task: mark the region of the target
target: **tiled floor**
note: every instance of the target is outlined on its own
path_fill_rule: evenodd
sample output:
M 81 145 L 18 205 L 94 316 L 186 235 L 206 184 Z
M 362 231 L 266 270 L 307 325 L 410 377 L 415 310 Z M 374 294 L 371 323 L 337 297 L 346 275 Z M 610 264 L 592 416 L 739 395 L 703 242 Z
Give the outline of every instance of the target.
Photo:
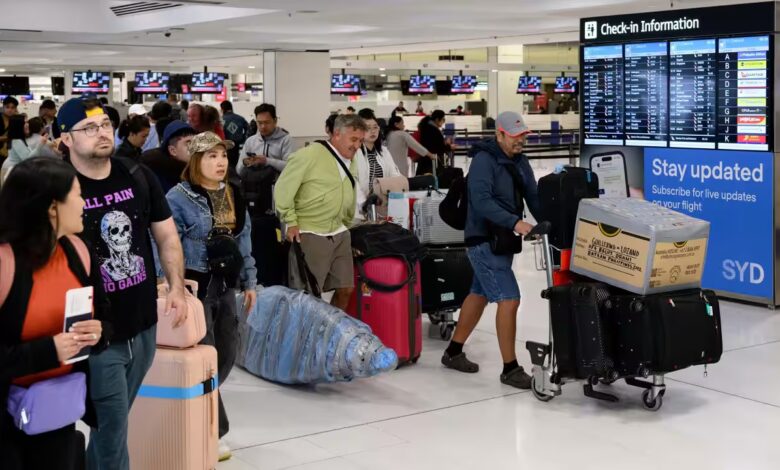
M 546 404 L 525 393 L 499 384 L 500 360 L 494 328 L 494 307 L 488 310 L 467 346 L 468 354 L 483 367 L 479 374 L 465 375 L 442 368 L 438 362 L 446 343 L 432 339 L 426 340 L 420 363 L 379 377 L 345 384 L 298 388 L 273 385 L 237 369 L 222 391 L 233 428 L 227 439 L 235 450 L 233 459 L 218 466 L 218 470 L 269 470 L 287 468 L 319 470 L 444 469 L 648 469 L 668 468 L 745 469 L 778 469 L 780 457 L 780 385 L 780 315 L 763 307 L 724 302 L 722 306 L 725 352 L 721 363 L 710 367 L 706 379 L 701 366 L 670 375 L 664 405 L 657 414 L 642 410 L 639 390 L 619 383 L 612 388 L 622 399 L 614 405 L 586 399 L 577 383 L 565 386 L 563 395 Z M 542 273 L 535 272 L 530 248 L 517 259 L 515 267 L 525 297 L 521 308 L 518 347 L 520 362 L 528 367 L 528 356 L 522 344 L 528 339 L 544 340 L 547 335 L 547 304 L 538 296 L 545 281 Z

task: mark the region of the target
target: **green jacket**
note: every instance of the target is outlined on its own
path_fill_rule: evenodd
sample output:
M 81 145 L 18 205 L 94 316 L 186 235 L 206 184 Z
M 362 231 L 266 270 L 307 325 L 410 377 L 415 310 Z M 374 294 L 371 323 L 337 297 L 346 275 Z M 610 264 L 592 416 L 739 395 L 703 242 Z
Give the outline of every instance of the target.
M 274 193 L 276 208 L 281 220 L 288 226 L 296 226 L 302 231 L 309 231 L 322 234 L 334 232 L 343 226 L 350 228 L 355 212 L 355 190 L 348 177 L 342 181 L 338 163 L 334 157 L 323 145 L 315 143 L 292 154 L 289 159 L 276 184 Z M 358 169 L 357 163 L 354 158 L 350 163 L 349 169 L 355 179 Z

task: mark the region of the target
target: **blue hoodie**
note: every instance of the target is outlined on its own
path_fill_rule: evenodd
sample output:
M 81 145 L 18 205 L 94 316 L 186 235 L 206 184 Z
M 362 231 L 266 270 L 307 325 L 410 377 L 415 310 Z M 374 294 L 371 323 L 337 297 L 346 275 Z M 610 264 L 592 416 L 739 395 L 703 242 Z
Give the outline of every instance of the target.
M 540 208 L 537 184 L 528 158 L 521 153 L 510 160 L 502 150 L 495 139 L 489 139 L 477 143 L 471 149 L 469 153 L 473 160 L 470 166 L 467 180 L 468 188 L 468 207 L 465 237 L 467 245 L 472 246 L 488 241 L 490 236 L 489 223 L 511 229 L 522 219 L 524 214 L 518 214 L 515 202 L 513 180 L 506 165 L 515 165 L 524 182 L 523 192 L 526 206 L 537 221 L 540 216 Z

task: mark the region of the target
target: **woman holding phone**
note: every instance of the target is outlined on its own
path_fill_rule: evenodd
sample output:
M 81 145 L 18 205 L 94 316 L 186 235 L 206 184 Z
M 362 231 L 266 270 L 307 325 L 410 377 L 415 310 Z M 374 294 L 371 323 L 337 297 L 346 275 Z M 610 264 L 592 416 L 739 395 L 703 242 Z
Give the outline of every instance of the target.
M 65 364 L 68 360 L 77 356 L 84 347 L 91 347 L 92 355 L 105 346 L 104 319 L 108 312 L 99 271 L 90 261 L 88 249 L 75 235 L 83 230 L 82 215 L 84 204 L 75 170 L 59 159 L 36 157 L 18 163 L 0 192 L 0 355 L 0 405 L 8 410 L 0 418 L 0 452 L 4 470 L 55 469 L 71 470 L 84 467 L 84 439 L 74 426 L 80 418 L 95 426 L 88 388 L 88 361 Z M 77 322 L 64 332 L 67 292 L 93 285 L 93 319 Z M 52 402 L 54 397 L 58 406 L 40 407 Z

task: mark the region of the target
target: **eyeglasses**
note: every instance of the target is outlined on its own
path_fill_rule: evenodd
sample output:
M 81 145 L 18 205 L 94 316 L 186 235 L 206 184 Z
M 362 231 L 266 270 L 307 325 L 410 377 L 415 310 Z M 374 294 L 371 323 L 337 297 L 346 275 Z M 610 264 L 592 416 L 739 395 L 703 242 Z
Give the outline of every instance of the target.
M 111 132 L 113 133 L 113 126 L 110 121 L 106 121 L 99 125 L 90 125 L 80 129 L 71 129 L 70 133 L 83 131 L 87 137 L 93 137 L 97 136 L 100 130 Z

